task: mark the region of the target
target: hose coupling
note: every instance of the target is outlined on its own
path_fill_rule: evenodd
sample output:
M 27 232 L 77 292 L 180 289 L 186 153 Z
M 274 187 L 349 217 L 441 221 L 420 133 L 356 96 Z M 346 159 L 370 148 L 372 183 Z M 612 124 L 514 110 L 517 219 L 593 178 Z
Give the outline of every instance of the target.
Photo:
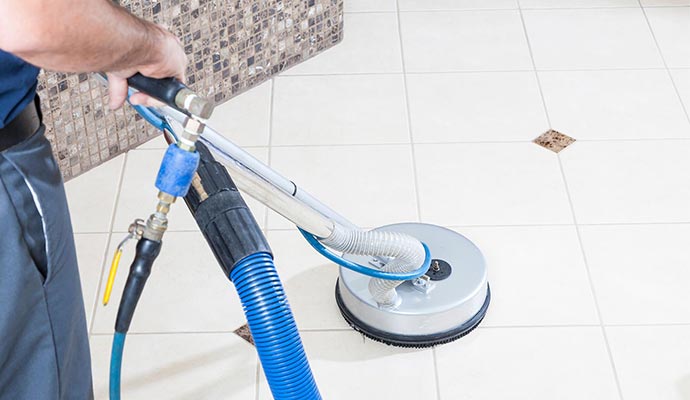
M 175 96 L 175 102 L 178 107 L 188 112 L 192 115 L 196 116 L 202 119 L 209 119 L 215 106 L 208 100 L 198 95 L 190 89 L 186 88 L 182 88 Z
M 177 144 L 179 148 L 189 152 L 194 152 L 196 148 L 196 143 L 198 139 L 203 132 L 205 128 L 205 123 L 201 120 L 197 118 L 193 117 L 187 117 L 183 124 L 183 132 L 179 135 L 179 139 Z
M 170 209 L 170 206 L 175 202 L 176 198 L 170 194 L 160 191 L 158 194 L 158 203 L 156 207 L 156 211 L 149 216 L 143 233 L 143 237 L 152 241 L 160 242 L 168 226 L 168 222 L 167 215 Z

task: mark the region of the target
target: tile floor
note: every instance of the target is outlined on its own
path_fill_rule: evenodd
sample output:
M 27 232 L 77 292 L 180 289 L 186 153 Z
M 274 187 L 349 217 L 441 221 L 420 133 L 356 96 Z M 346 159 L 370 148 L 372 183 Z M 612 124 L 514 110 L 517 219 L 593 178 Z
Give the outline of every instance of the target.
M 690 119 L 690 0 L 348 0 L 344 43 L 218 108 L 212 125 L 364 228 L 399 221 L 422 221 L 448 226 L 475 240 L 487 257 L 494 299 L 484 324 L 465 339 L 429 350 L 400 350 L 367 340 L 350 330 L 340 317 L 332 295 L 337 269 L 308 248 L 289 223 L 256 202 L 251 203 L 272 245 L 316 377 L 325 399 L 540 400 L 690 400 Z M 183 205 L 176 205 L 163 251 L 134 320 L 125 356 L 124 391 L 126 399 L 270 399 L 252 346 L 232 332 L 245 322 L 237 299 Z M 115 306 L 100 306 L 103 273 L 130 220 L 147 215 L 153 204 L 152 178 L 165 145 L 158 138 L 68 183 L 92 345 L 95 386 L 98 399 L 106 399 L 107 367 Z M 557 155 L 531 141 L 551 128 L 577 140 Z M 114 294 L 120 291 L 126 275 L 120 274 Z M 122 259 L 131 259 L 131 246 Z

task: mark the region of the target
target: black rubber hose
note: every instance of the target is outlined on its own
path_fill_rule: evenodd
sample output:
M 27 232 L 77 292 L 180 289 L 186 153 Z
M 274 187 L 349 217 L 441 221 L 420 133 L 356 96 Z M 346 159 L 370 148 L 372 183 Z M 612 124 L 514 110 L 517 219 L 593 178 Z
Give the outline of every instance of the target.
M 224 166 L 215 160 L 206 146 L 201 143 L 197 143 L 197 150 L 200 155 L 200 161 L 197 170 L 203 190 L 203 195 L 193 186 L 184 198 L 198 225 L 226 276 L 230 276 L 232 269 L 237 262 L 253 254 L 260 253 L 266 253 L 271 254 L 271 249 L 256 221 L 251 211 L 248 207 Z
M 128 85 L 165 103 L 169 106 L 184 112 L 184 110 L 180 109 L 176 103 L 176 97 L 180 90 L 187 88 L 182 82 L 174 78 L 165 78 L 157 79 L 144 76 L 139 73 L 137 73 L 127 79 Z
M 129 273 L 121 299 L 116 320 L 115 330 L 119 333 L 127 333 L 129 329 L 135 309 L 143 291 L 146 282 L 150 274 L 154 262 L 160 252 L 162 242 L 158 242 L 142 238 L 137 242 L 135 257 L 130 267 Z

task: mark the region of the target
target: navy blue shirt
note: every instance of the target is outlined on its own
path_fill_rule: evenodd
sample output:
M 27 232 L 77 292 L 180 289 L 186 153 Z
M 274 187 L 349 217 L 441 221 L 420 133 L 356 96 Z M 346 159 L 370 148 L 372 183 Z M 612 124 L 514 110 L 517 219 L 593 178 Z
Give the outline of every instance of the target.
M 11 54 L 0 50 L 0 129 L 11 121 L 34 99 L 37 85 L 38 68 L 26 62 Z

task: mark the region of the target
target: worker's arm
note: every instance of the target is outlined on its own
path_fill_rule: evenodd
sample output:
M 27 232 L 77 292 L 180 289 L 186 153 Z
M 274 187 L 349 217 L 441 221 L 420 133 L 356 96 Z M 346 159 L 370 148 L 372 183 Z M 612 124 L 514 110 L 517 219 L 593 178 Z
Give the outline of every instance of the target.
M 187 59 L 178 40 L 171 34 L 158 26 L 140 19 L 107 0 L 0 0 L 0 48 L 42 68 L 66 72 L 85 72 L 104 71 L 108 72 L 110 91 L 110 106 L 116 109 L 125 100 L 127 88 L 125 79 L 137 72 L 149 77 L 160 78 L 173 76 L 183 80 Z M 134 100 L 143 101 L 143 95 Z

